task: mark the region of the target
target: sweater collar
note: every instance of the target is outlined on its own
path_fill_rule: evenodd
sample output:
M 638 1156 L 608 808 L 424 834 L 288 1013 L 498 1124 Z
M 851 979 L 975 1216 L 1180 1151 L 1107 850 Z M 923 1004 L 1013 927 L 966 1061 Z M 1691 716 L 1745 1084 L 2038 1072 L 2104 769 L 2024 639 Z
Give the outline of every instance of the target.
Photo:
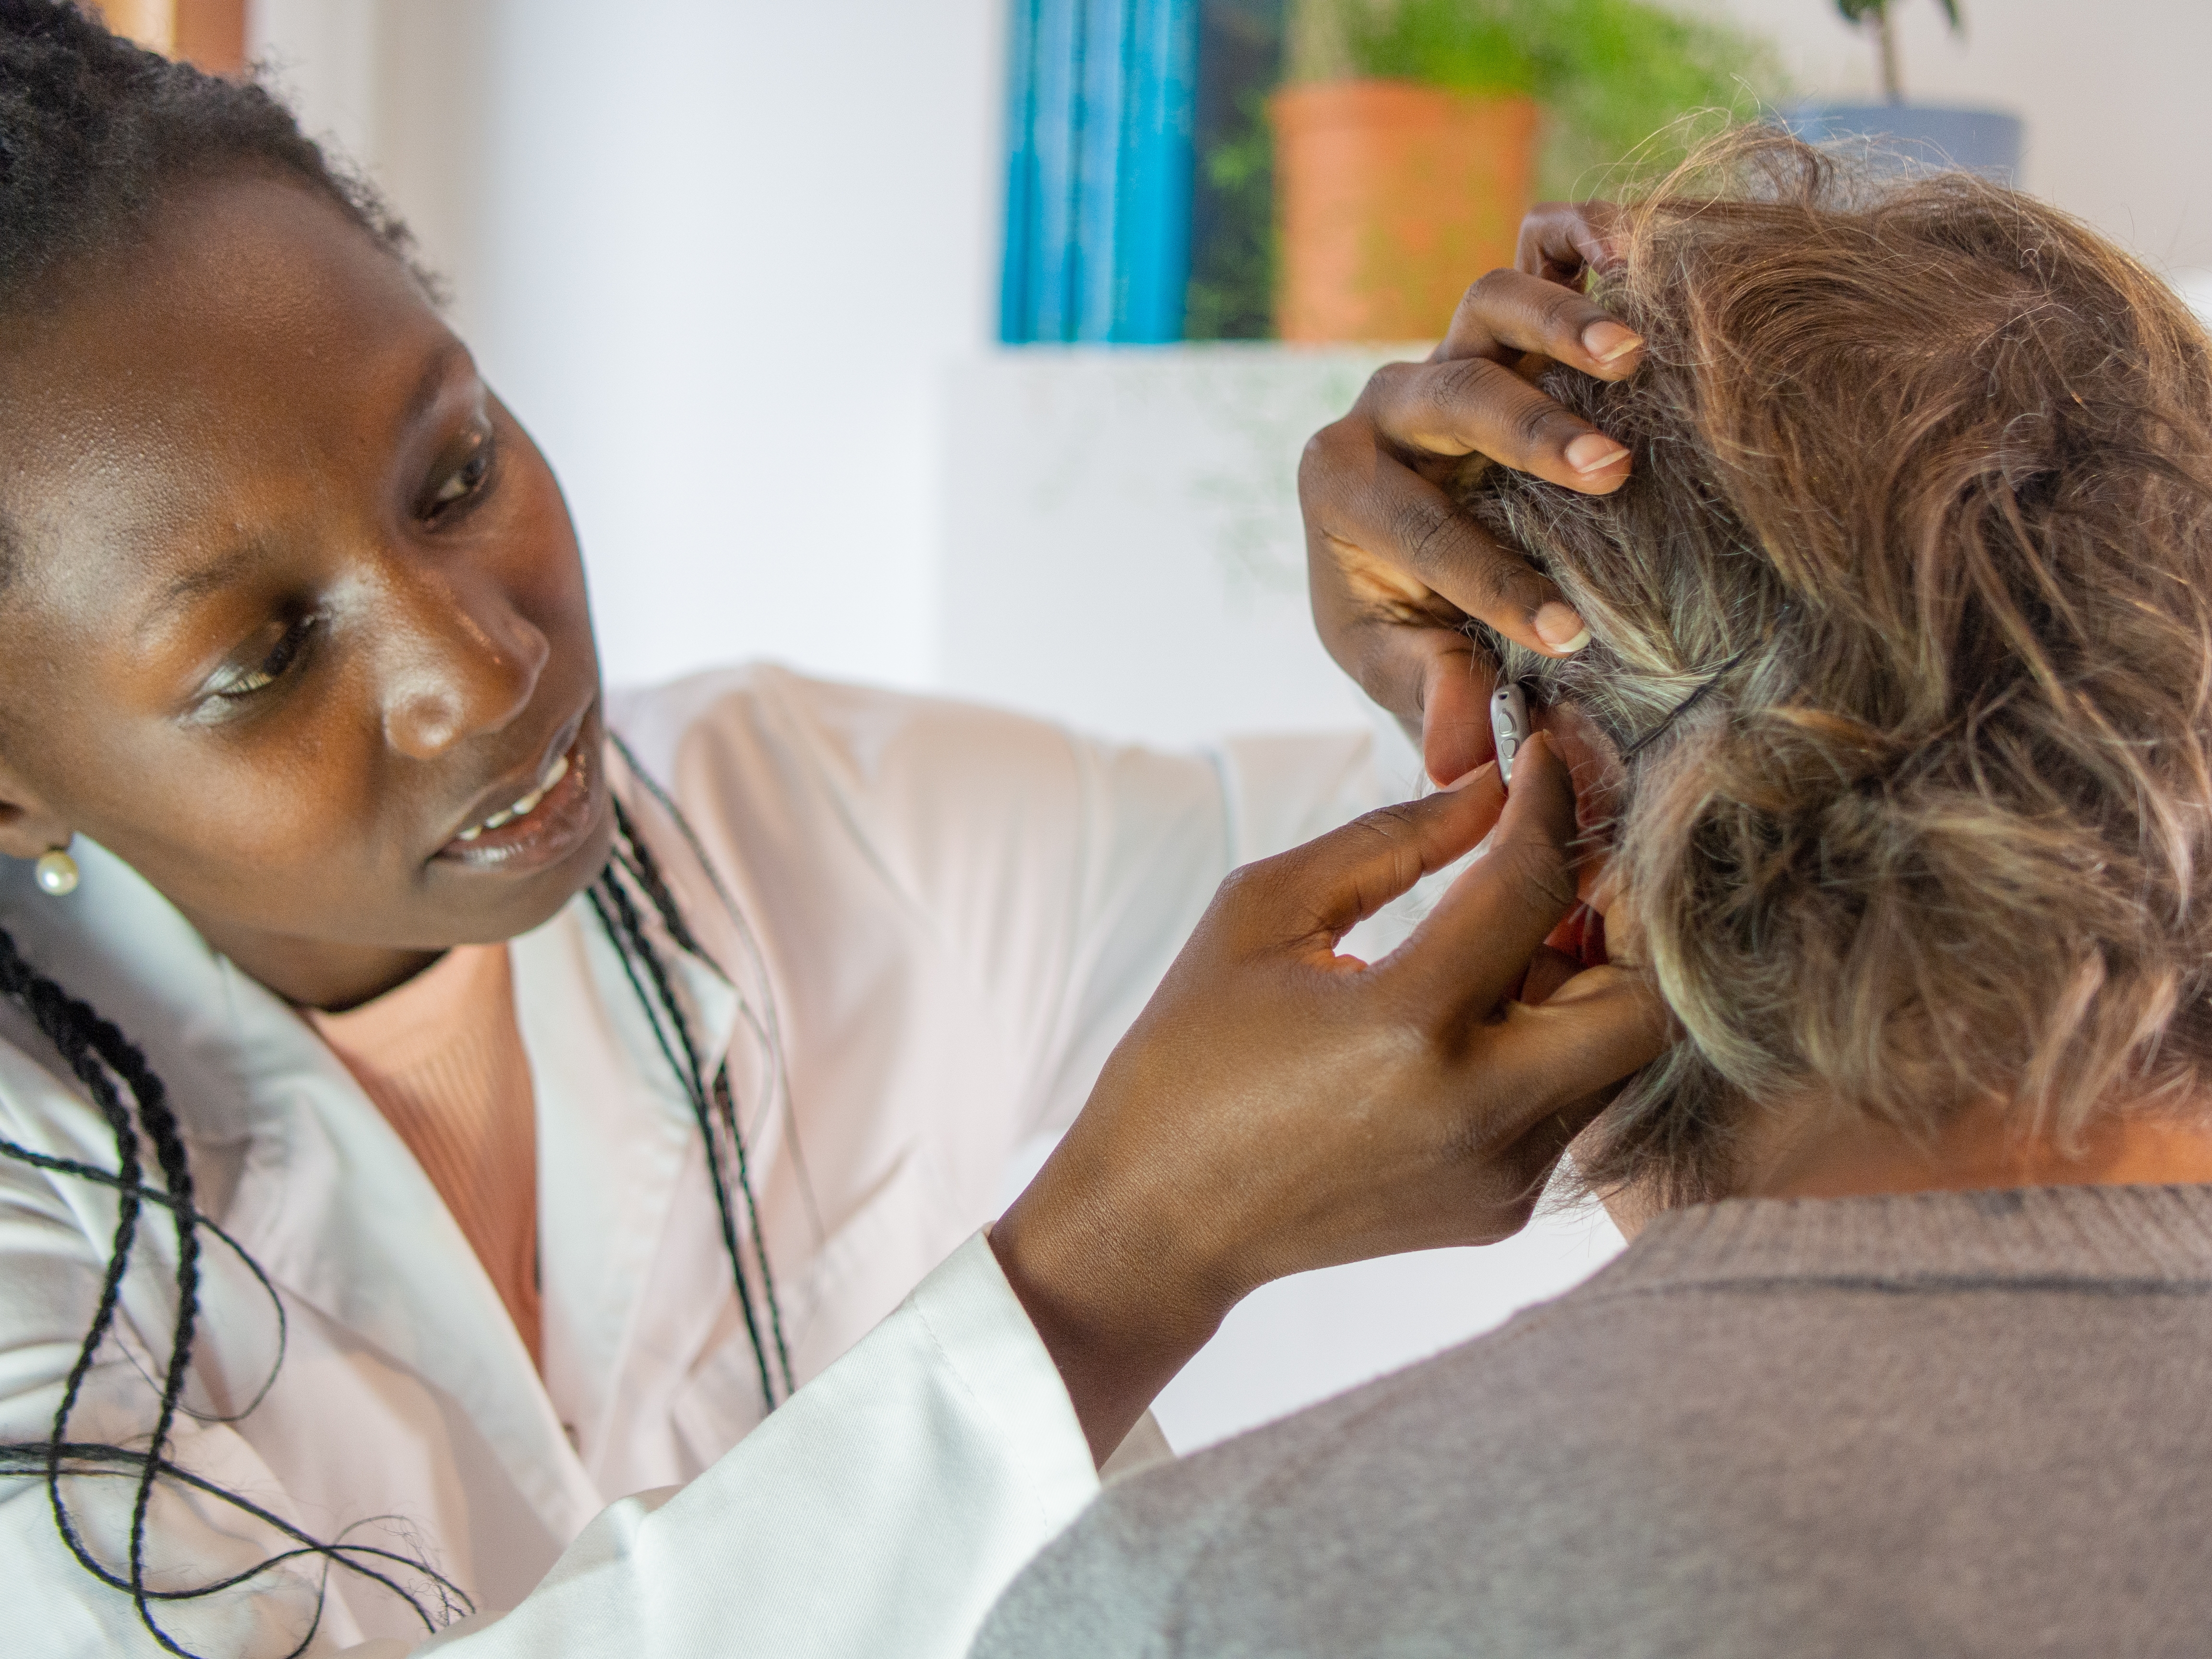
M 1967 1284 L 2186 1289 L 2212 1287 L 2212 1185 L 2064 1187 L 1885 1194 L 1834 1199 L 1731 1200 L 1674 1211 L 1657 1218 L 1591 1282 L 1595 1292 L 1808 1282 L 1886 1289 L 1941 1289 Z

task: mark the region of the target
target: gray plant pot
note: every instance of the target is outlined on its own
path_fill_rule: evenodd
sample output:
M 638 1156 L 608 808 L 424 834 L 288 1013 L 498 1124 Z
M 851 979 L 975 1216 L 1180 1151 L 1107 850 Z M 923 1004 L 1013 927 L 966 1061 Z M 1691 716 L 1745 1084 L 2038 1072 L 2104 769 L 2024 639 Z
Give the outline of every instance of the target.
M 1813 143 L 1863 140 L 1876 155 L 1893 156 L 1908 165 L 1966 168 L 2008 185 L 2018 179 L 2024 126 L 2020 117 L 2000 110 L 1905 104 L 1897 105 L 1805 105 L 1790 111 L 1785 119 L 1793 133 Z

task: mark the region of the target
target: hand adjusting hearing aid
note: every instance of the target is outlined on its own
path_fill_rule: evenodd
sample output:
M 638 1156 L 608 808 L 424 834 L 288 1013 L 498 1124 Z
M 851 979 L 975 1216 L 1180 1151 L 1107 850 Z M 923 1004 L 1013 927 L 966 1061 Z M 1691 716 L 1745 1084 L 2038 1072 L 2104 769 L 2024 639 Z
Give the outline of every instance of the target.
M 1493 692 L 1490 705 L 1495 751 L 1501 783 L 1510 784 L 1516 756 L 1528 739 L 1530 730 L 1526 696 L 1517 683 L 1501 683 Z

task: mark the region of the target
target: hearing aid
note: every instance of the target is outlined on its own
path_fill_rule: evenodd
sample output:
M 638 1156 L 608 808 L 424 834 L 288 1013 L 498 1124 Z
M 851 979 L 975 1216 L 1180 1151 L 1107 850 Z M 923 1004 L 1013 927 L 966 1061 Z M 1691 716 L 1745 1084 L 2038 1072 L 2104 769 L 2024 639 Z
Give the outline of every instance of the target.
M 1530 728 L 1526 696 L 1517 683 L 1501 683 L 1493 692 L 1489 707 L 1500 781 L 1510 786 L 1516 757 L 1528 738 Z

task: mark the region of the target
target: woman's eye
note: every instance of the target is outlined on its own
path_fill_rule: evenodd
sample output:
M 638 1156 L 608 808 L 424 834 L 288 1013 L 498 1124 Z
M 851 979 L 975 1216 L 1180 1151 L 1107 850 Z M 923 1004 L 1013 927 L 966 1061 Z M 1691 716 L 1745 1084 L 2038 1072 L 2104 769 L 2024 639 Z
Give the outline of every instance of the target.
M 478 445 L 460 465 L 435 487 L 425 502 L 427 516 L 434 517 L 472 496 L 482 488 L 491 466 L 491 446 L 488 438 Z
M 221 672 L 209 689 L 214 696 L 232 700 L 246 698 L 273 685 L 292 665 L 304 648 L 313 623 L 313 617 L 303 617 L 291 624 L 264 659 L 255 667 L 229 666 Z

